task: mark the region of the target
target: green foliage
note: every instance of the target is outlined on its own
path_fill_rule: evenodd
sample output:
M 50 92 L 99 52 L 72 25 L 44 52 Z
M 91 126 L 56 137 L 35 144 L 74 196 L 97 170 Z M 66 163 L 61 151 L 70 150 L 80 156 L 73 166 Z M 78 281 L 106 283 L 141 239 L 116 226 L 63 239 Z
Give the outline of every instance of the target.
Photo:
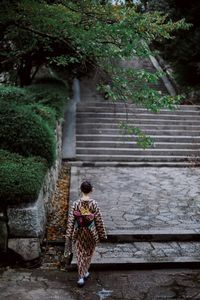
M 40 156 L 46 159 L 50 167 L 53 163 L 55 158 L 55 136 L 53 131 L 43 119 L 38 115 L 36 115 L 30 107 L 25 105 L 16 105 L 14 102 L 13 104 L 2 101 L 0 103 L 0 147 L 7 150 L 18 153 L 25 156 Z
M 36 84 L 28 88 L 22 88 L 10 86 L 0 86 L 0 149 L 0 178 L 0 206 L 20 202 L 27 202 L 36 200 L 44 179 L 48 167 L 51 167 L 55 158 L 55 130 L 56 120 L 63 116 L 65 103 L 67 98 L 67 90 L 65 85 L 60 81 L 54 79 L 44 78 L 39 80 Z M 7 152 L 8 150 L 16 153 Z
M 99 86 L 99 90 L 107 95 L 113 102 L 120 101 L 126 102 L 139 103 L 143 106 L 150 110 L 154 112 L 158 112 L 161 108 L 175 109 L 176 105 L 180 104 L 183 98 L 183 95 L 178 95 L 173 97 L 169 95 L 162 94 L 162 92 L 150 87 L 151 84 L 155 84 L 161 74 L 159 73 L 151 73 L 144 70 L 139 70 L 128 68 L 120 71 L 115 69 L 113 72 L 112 82 L 109 84 Z
M 52 124 L 55 124 L 54 120 L 56 116 L 57 120 L 63 117 L 64 113 L 64 109 L 66 102 L 68 98 L 68 91 L 66 85 L 59 80 L 47 78 L 42 78 L 35 83 L 35 84 L 30 86 L 26 88 L 21 88 L 12 86 L 8 86 L 0 85 L 0 101 L 13 102 L 20 104 L 25 104 L 29 105 L 30 104 L 34 107 L 36 112 L 39 111 L 36 107 L 43 106 L 43 109 L 50 112 L 48 113 L 52 115 Z M 46 119 L 46 115 L 42 113 L 38 113 Z M 50 118 L 47 118 L 50 122 Z
M 133 126 L 128 125 L 128 123 L 126 122 L 121 122 L 120 125 L 120 129 L 121 129 L 123 134 L 133 136 L 129 138 L 132 139 L 130 140 L 135 139 L 137 142 L 138 146 L 144 149 L 148 148 L 153 147 L 154 143 L 152 138 L 151 137 L 146 135 L 142 132 L 140 128 Z
M 15 203 L 28 202 L 33 201 L 37 199 L 40 190 L 47 170 L 47 167 L 44 161 L 37 157 L 33 157 L 25 158 L 17 154 L 11 153 L 7 151 L 0 149 L 0 205 L 13 204 L 11 203 L 17 204 Z
M 131 6 L 123 5 L 112 5 L 106 2 L 103 6 L 100 1 L 87 0 L 79 1 L 45 1 L 23 0 L 13 4 L 13 1 L 3 1 L 0 17 L 3 25 L 3 30 L 2 34 L 4 45 L 1 58 L 4 66 L 9 68 L 13 63 L 17 68 L 18 75 L 21 85 L 30 84 L 31 78 L 31 71 L 33 66 L 39 66 L 43 63 L 56 64 L 60 66 L 65 66 L 71 73 L 75 74 L 80 72 L 80 68 L 87 70 L 91 68 L 97 68 L 105 73 L 112 77 L 113 75 L 114 65 L 111 71 L 109 67 L 115 61 L 123 59 L 127 59 L 133 56 L 147 56 L 149 51 L 141 41 L 144 40 L 149 44 L 156 39 L 160 40 L 171 38 L 173 32 L 179 29 L 188 27 L 183 20 L 178 20 L 174 23 L 158 12 L 146 13 L 141 13 L 137 11 L 135 5 Z
M 114 101 L 121 100 L 135 102 L 143 105 L 149 109 L 156 111 L 163 107 L 172 108 L 175 104 L 179 103 L 180 97 L 174 97 L 163 95 L 154 89 L 149 87 L 149 83 L 154 83 L 160 76 L 143 71 L 138 71 L 120 66 L 118 62 L 136 57 L 147 57 L 151 52 L 144 42 L 149 46 L 155 40 L 160 42 L 165 39 L 173 40 L 174 33 L 181 29 L 187 30 L 189 26 L 181 17 L 174 22 L 162 13 L 158 12 L 147 12 L 141 13 L 135 5 L 128 5 L 120 4 L 114 5 L 104 2 L 91 0 L 75 1 L 71 0 L 57 1 L 47 1 L 23 0 L 21 1 L 3 1 L 0 17 L 2 24 L 2 41 L 4 46 L 0 58 L 3 62 L 4 68 L 10 70 L 15 68 L 21 85 L 29 85 L 33 77 L 34 70 L 43 64 L 56 65 L 66 69 L 74 76 L 78 77 L 81 71 L 85 72 L 95 68 L 101 74 L 102 84 L 101 89 Z M 30 96 L 28 101 L 41 103 L 57 109 L 57 117 L 60 106 L 57 107 L 58 100 L 56 92 L 51 91 L 55 102 L 50 101 L 42 84 L 37 86 L 36 91 L 34 86 L 29 89 L 35 96 Z
M 19 103 L 24 102 L 26 102 L 26 90 L 19 87 L 12 86 L 8 86 L 0 85 L 0 101 L 6 101 Z
M 48 106 L 44 105 L 40 103 L 33 103 L 35 104 L 30 104 L 29 106 L 34 113 L 39 116 L 48 124 L 50 128 L 54 131 L 54 130 L 56 126 L 56 113 L 54 109 Z
M 66 104 L 66 102 L 68 98 L 68 92 L 66 87 L 64 84 L 56 83 L 51 82 L 45 83 L 45 81 L 41 81 L 37 83 L 28 87 L 27 88 L 28 94 L 27 99 L 29 103 L 38 103 L 47 106 L 51 108 L 55 111 L 57 120 L 63 117 L 64 115 L 64 108 Z
M 54 109 L 48 106 L 46 106 L 40 103 L 34 103 L 33 99 L 33 94 L 32 94 L 28 91 L 25 89 L 17 87 L 0 85 L 0 104 L 3 100 L 3 102 L 11 103 L 11 106 L 14 102 L 17 105 L 25 105 L 31 109 L 32 111 L 38 115 L 48 123 L 50 127 L 55 128 L 56 122 L 56 113 Z

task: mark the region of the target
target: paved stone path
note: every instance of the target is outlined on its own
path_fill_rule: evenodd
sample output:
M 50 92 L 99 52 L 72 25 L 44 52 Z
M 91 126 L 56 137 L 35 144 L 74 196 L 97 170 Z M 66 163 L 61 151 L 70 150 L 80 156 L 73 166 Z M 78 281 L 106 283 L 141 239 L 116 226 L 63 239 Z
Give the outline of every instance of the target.
M 95 188 L 93 198 L 97 200 L 101 208 L 105 221 L 108 232 L 124 230 L 135 232 L 139 231 L 144 233 L 153 230 L 158 232 L 161 231 L 180 233 L 185 231 L 196 232 L 198 233 L 200 229 L 200 187 L 199 183 L 200 173 L 200 169 L 196 168 L 153 168 L 155 167 L 131 168 L 101 167 L 97 168 L 89 167 L 72 167 L 71 174 L 71 202 L 79 197 L 78 190 L 82 180 L 90 180 Z
M 95 272 L 87 282 L 85 287 L 81 289 L 76 287 L 77 274 L 73 272 L 68 273 L 59 271 L 43 271 L 39 269 L 35 270 L 27 270 L 23 269 L 19 270 L 10 269 L 4 270 L 3 268 L 0 272 L 0 300 L 7 300 L 81 300 L 159 300 L 174 299 L 178 300 L 191 299 L 200 299 L 200 274 L 198 270 L 169 270 L 139 271 L 113 272 Z
M 127 259 L 128 258 L 132 259 L 133 258 L 137 259 L 141 259 L 141 255 L 146 258 L 147 263 L 151 258 L 151 261 L 158 259 L 161 261 L 167 260 L 167 258 L 172 256 L 181 258 L 182 257 L 194 257 L 200 258 L 200 246 L 199 242 L 185 242 L 181 243 L 177 242 L 169 242 L 164 244 L 160 242 L 151 242 L 147 243 L 143 242 L 136 242 L 132 243 L 112 244 L 110 243 L 105 245 L 105 244 L 98 246 L 96 256 L 96 261 L 100 262 L 102 258 L 108 258 L 114 259 L 123 258 Z
M 91 270 L 101 270 L 120 269 L 124 270 L 147 269 L 181 267 L 189 267 L 191 268 L 200 266 L 199 262 L 200 260 L 200 242 L 135 242 L 130 243 L 109 243 L 98 245 L 96 249 L 95 254 L 92 260 Z M 76 258 L 74 258 L 71 267 L 72 270 L 77 270 L 77 265 Z

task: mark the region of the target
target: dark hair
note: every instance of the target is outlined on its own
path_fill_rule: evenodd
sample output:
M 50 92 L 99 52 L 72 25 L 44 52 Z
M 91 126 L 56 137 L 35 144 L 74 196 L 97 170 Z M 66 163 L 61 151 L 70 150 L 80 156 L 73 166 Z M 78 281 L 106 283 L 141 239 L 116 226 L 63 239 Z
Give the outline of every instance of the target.
M 80 188 L 83 193 L 87 194 L 91 192 L 93 188 L 90 182 L 86 181 L 82 182 L 82 183 Z

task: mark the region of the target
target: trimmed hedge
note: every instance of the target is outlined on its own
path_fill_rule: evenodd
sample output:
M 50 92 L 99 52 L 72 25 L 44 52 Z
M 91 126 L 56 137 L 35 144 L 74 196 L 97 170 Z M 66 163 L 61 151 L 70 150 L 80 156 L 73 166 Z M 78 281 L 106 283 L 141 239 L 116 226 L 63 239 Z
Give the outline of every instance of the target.
M 14 204 L 24 202 L 30 202 L 36 200 L 42 186 L 47 170 L 47 166 L 45 163 L 45 161 L 38 157 L 33 157 L 25 158 L 22 156 L 0 149 L 0 204 Z
M 11 103 L 15 102 L 16 104 L 23 105 L 35 104 L 37 103 L 41 105 L 45 106 L 55 112 L 56 119 L 62 118 L 64 115 L 64 110 L 68 94 L 67 86 L 60 80 L 48 78 L 44 78 L 35 83 L 35 84 L 25 88 L 21 88 L 12 86 L 8 86 L 0 85 L 0 102 L 5 101 Z
M 55 158 L 55 153 L 56 145 L 55 136 L 54 132 L 43 119 L 32 111 L 29 106 L 24 105 L 18 105 L 11 103 L 7 103 L 2 101 L 0 104 L 0 148 L 26 156 L 40 156 L 46 159 L 50 167 L 53 163 Z
M 54 109 L 50 107 L 44 105 L 40 103 L 36 103 L 34 104 L 30 104 L 29 106 L 33 112 L 37 114 L 39 116 L 45 121 L 47 122 L 49 126 L 53 129 L 55 129 L 56 125 L 56 113 Z
M 27 91 L 25 89 L 18 87 L 12 86 L 8 86 L 0 85 L 0 103 L 1 101 L 5 101 L 14 102 L 12 101 L 19 103 L 23 103 L 28 102 L 26 98 Z
M 67 89 L 65 85 L 61 83 L 38 83 L 28 87 L 27 89 L 29 92 L 27 95 L 27 99 L 29 103 L 40 103 L 46 106 L 48 106 L 52 108 L 56 111 L 56 118 L 58 119 L 63 117 L 64 115 L 64 110 L 68 93 Z
M 47 78 L 29 87 L 23 88 L 0 85 L 0 205 L 13 204 L 21 202 L 28 202 L 36 200 L 42 186 L 48 167 L 51 167 L 55 159 L 56 149 L 55 127 L 57 120 L 64 116 L 64 109 L 68 93 L 66 86 L 61 80 Z

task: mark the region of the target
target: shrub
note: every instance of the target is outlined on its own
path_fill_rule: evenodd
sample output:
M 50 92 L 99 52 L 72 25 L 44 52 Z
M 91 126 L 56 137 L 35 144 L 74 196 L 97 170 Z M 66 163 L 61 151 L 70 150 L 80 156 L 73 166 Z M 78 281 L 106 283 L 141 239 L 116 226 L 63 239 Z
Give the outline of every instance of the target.
M 56 127 L 56 113 L 54 109 L 50 107 L 44 105 L 40 103 L 34 103 L 36 104 L 31 104 L 29 105 L 32 111 L 38 115 L 45 121 L 47 122 L 49 126 L 53 129 Z
M 47 169 L 47 164 L 46 166 L 45 161 L 38 157 L 33 157 L 25 158 L 17 154 L 11 153 L 7 151 L 0 149 L 0 205 L 10 204 L 22 202 L 28 202 L 36 200 L 37 198 L 43 183 Z
M 40 103 L 46 106 L 48 106 L 52 108 L 56 111 L 56 118 L 58 119 L 63 117 L 64 115 L 64 110 L 67 99 L 68 92 L 66 86 L 62 83 L 55 83 L 51 82 L 53 83 L 38 83 L 30 86 L 26 89 L 29 91 L 28 98 L 28 102 L 31 103 Z
M 18 104 L 34 104 L 38 103 L 52 110 L 55 110 L 56 119 L 62 118 L 64 115 L 64 110 L 67 98 L 68 93 L 66 85 L 60 80 L 47 78 L 41 79 L 37 83 L 28 87 L 24 88 L 15 87 L 11 86 L 7 86 L 1 85 L 0 88 L 0 102 L 3 101 L 10 102 L 8 103 L 14 102 Z
M 55 158 L 55 136 L 54 132 L 42 118 L 34 113 L 29 106 L 24 105 L 17 105 L 14 103 L 7 103 L 2 101 L 0 104 L 0 148 L 7 150 L 18 153 L 25 156 L 40 156 L 46 159 L 50 167 L 53 163 Z
M 21 103 L 25 103 L 27 101 L 26 99 L 26 95 L 27 93 L 26 89 L 21 88 L 12 86 L 8 86 L 0 85 L 0 101 L 7 101 L 12 102 L 12 101 Z

